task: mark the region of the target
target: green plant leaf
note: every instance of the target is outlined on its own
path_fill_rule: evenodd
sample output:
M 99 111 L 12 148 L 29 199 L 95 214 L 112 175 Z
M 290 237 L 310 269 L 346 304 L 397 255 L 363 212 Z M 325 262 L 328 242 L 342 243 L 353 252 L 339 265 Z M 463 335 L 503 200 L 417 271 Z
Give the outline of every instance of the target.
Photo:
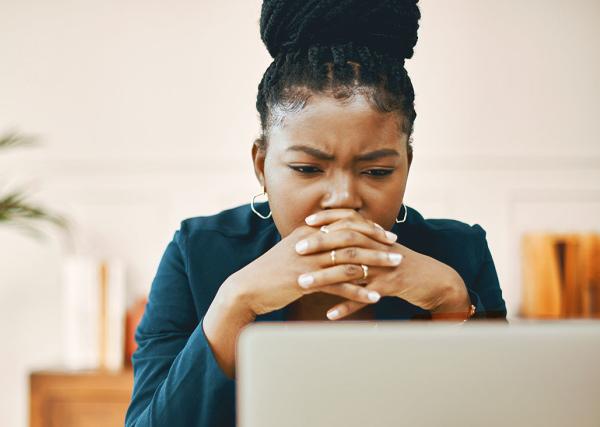
M 52 223 L 57 226 L 64 229 L 68 228 L 68 221 L 60 215 L 48 212 L 40 207 L 26 203 L 26 193 L 19 191 L 14 191 L 4 196 L 0 196 L 0 224 L 3 222 L 17 222 L 21 223 L 24 221 L 44 221 Z
M 29 135 L 22 134 L 16 131 L 10 131 L 0 136 L 0 149 L 5 148 L 10 148 L 18 146 L 31 146 L 38 145 L 38 141 L 36 137 Z
M 68 231 L 69 226 L 67 220 L 60 215 L 46 211 L 44 208 L 28 203 L 25 191 L 21 189 L 11 191 L 4 195 L 0 195 L 0 225 L 9 225 L 17 228 L 32 237 L 39 238 L 44 235 L 34 225 L 40 222 L 48 222 Z M 14 131 L 9 131 L 0 136 L 0 149 L 21 146 L 28 146 L 37 145 L 37 138 L 33 136 L 24 134 Z

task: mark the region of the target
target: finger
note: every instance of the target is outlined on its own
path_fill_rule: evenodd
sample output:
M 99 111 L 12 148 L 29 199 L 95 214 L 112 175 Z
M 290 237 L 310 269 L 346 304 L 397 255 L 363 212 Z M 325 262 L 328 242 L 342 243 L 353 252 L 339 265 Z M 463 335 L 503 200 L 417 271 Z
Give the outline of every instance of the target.
M 338 304 L 327 311 L 327 317 L 331 320 L 338 320 L 354 313 L 365 307 L 367 304 L 361 302 L 353 301 L 347 301 L 342 303 Z
M 354 280 L 358 280 L 363 278 L 365 274 L 363 269 L 360 265 L 352 264 L 343 264 L 300 275 L 297 280 L 298 285 L 304 289 L 310 289 L 328 285 L 349 282 Z
M 350 224 L 363 225 L 359 230 L 364 233 L 371 236 L 376 239 L 383 239 L 383 243 L 394 242 L 398 239 L 394 233 L 385 230 L 382 226 L 364 217 L 356 211 L 352 209 L 329 209 L 327 210 L 318 212 L 307 217 L 305 221 L 307 224 L 315 227 L 320 226 L 326 229 L 331 229 L 346 228 Z
M 379 250 L 388 250 L 390 246 L 391 242 L 386 245 L 375 240 L 358 231 L 350 229 L 343 229 L 326 233 L 317 232 L 297 242 L 295 248 L 296 252 L 303 255 L 321 252 L 346 247 L 356 247 L 369 248 Z
M 381 296 L 377 291 L 367 289 L 362 286 L 349 283 L 340 283 L 342 284 L 329 285 L 313 289 L 312 291 L 307 293 L 321 292 L 339 296 L 346 298 L 346 299 L 367 304 L 372 304 L 378 302 Z
M 305 220 L 306 224 L 313 226 L 319 226 L 325 224 L 329 224 L 339 220 L 346 219 L 353 219 L 357 221 L 364 218 L 358 212 L 353 209 L 327 209 L 308 216 Z
M 332 266 L 338 264 L 364 264 L 370 266 L 379 266 L 383 267 L 398 266 L 401 262 L 403 258 L 402 254 L 396 252 L 375 250 L 356 247 L 346 247 L 348 248 L 335 249 L 333 255 L 331 250 L 318 255 L 319 259 L 319 265 L 324 266 Z
M 393 232 L 384 230 L 381 226 L 372 221 L 363 219 L 359 221 L 355 221 L 354 219 L 342 219 L 330 224 L 321 226 L 320 231 L 327 233 L 344 229 L 351 229 L 359 232 L 375 240 L 385 244 L 390 245 L 397 241 L 397 235 Z

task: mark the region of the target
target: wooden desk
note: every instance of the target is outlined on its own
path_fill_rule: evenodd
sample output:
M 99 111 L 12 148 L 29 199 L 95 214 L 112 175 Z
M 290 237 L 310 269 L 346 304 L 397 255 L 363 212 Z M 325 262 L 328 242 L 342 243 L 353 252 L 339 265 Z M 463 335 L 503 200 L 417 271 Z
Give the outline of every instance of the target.
M 133 375 L 131 369 L 116 373 L 95 371 L 85 372 L 75 372 L 45 371 L 35 372 L 30 375 L 30 427 L 123 427 L 125 414 L 130 400 L 133 383 Z

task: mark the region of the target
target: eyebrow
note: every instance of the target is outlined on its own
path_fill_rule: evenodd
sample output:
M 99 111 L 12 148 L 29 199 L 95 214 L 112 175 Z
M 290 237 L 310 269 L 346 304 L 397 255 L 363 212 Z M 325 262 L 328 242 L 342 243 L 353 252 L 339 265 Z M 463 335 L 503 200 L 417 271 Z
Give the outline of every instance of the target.
M 330 161 L 335 160 L 335 156 L 327 153 L 316 148 L 305 145 L 293 145 L 286 150 L 289 151 L 297 151 L 305 153 L 321 160 Z M 379 159 L 385 157 L 398 157 L 399 153 L 393 149 L 380 149 L 367 153 L 356 156 L 354 158 L 355 161 L 371 161 Z

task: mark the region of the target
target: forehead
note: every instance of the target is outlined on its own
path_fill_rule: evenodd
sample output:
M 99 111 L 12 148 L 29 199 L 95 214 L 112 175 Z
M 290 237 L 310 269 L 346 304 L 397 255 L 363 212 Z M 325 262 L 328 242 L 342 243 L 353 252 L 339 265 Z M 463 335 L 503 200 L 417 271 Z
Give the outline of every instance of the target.
M 406 136 L 399 125 L 399 118 L 397 113 L 383 113 L 375 110 L 363 96 L 358 95 L 346 100 L 340 100 L 324 95 L 313 95 L 302 109 L 287 113 L 280 124 L 272 128 L 270 132 L 270 148 L 283 149 L 291 145 L 300 143 L 316 145 L 331 152 L 343 149 L 358 151 L 387 147 L 397 149 L 406 143 Z

